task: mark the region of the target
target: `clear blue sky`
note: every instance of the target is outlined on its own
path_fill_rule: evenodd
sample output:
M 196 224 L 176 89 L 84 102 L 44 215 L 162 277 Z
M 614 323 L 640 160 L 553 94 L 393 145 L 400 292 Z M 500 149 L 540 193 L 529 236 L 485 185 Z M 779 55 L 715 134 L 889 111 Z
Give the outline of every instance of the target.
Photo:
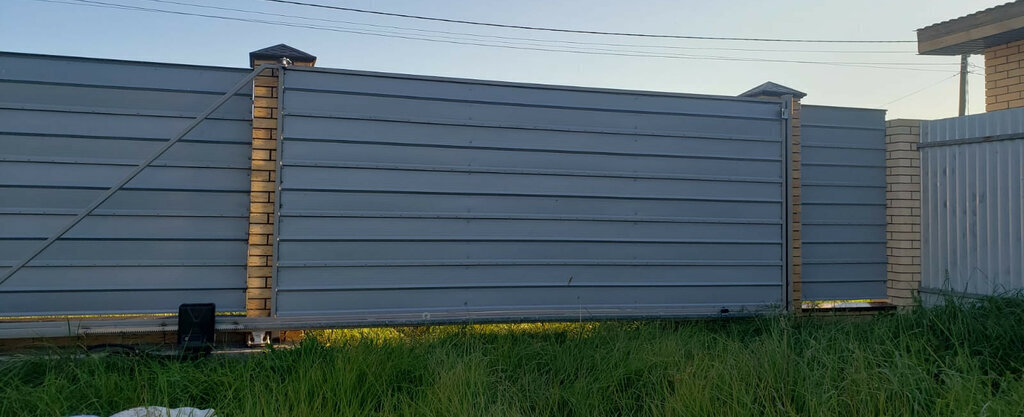
M 409 37 L 447 37 L 486 43 L 505 42 L 548 45 L 546 49 L 612 49 L 629 53 L 692 55 L 699 58 L 682 59 L 592 55 L 460 45 L 133 10 L 114 9 L 32 0 L 0 0 L 0 50 L 22 52 L 241 67 L 247 66 L 247 52 L 282 42 L 319 56 L 318 66 L 391 72 L 570 85 L 732 95 L 769 80 L 807 92 L 805 103 L 888 109 L 888 118 L 938 118 L 956 116 L 958 57 L 916 56 L 916 44 L 836 45 L 621 38 L 606 36 L 561 34 L 421 21 L 279 4 L 258 0 L 93 0 L 106 3 L 187 12 L 376 32 L 387 31 Z M 739 1 L 577 0 L 457 0 L 411 1 L 302 0 L 310 2 L 457 19 L 589 30 L 743 37 L 916 40 L 915 29 L 1005 2 L 1000 0 L 848 0 Z M 884 67 L 919 69 L 870 68 L 815 64 L 707 60 L 706 56 L 861 63 Z M 970 113 L 984 111 L 983 75 L 971 75 Z M 302 16 L 308 19 L 261 15 L 172 4 L 166 1 Z M 651 46 L 798 50 L 802 52 L 656 48 Z M 635 44 L 629 47 L 556 43 L 550 41 Z M 902 51 L 906 53 L 871 53 L 805 52 L 810 51 Z M 466 34 L 449 35 L 412 31 L 408 29 L 460 32 Z M 504 40 L 471 35 L 501 36 L 539 40 Z M 388 25 L 399 29 L 359 26 L 352 23 Z M 974 56 L 970 62 L 983 66 L 982 56 Z M 889 63 L 927 64 L 906 67 Z M 921 89 L 917 94 L 886 104 Z M 351 22 L 316 21 L 309 18 Z

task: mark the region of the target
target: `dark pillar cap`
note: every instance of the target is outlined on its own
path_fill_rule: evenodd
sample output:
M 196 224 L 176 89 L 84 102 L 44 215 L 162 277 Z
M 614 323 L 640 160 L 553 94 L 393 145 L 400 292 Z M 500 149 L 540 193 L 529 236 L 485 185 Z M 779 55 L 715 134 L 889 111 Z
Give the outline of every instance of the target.
M 739 95 L 739 97 L 781 97 L 786 95 L 790 95 L 797 99 L 800 99 L 806 96 L 806 93 L 769 81 L 751 89 Z
M 254 51 L 249 53 L 250 63 L 250 67 L 255 67 L 254 62 L 257 60 L 270 60 L 275 61 L 281 58 L 286 58 L 295 63 L 307 63 L 311 65 L 315 64 L 317 57 L 305 52 L 284 44 L 278 44 L 273 46 Z

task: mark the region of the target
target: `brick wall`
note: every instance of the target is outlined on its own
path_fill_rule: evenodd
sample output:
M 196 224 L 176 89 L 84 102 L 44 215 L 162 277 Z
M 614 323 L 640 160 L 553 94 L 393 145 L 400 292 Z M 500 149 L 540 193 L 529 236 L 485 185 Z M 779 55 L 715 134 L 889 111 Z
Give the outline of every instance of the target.
M 886 180 L 887 292 L 890 303 L 900 306 L 913 305 L 921 282 L 921 207 L 920 154 L 917 147 L 920 134 L 920 120 L 897 119 L 886 122 Z
M 1019 107 L 1024 107 L 1024 40 L 990 48 L 985 50 L 986 111 L 1000 110 Z

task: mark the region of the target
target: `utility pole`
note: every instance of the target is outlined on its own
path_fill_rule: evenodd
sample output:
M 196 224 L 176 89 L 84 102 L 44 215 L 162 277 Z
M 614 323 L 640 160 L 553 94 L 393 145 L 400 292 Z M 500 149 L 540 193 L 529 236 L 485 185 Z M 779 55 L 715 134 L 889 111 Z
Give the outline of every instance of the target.
M 968 62 L 969 54 L 961 54 L 960 71 L 959 100 L 959 116 L 963 116 L 966 114 L 967 88 Z

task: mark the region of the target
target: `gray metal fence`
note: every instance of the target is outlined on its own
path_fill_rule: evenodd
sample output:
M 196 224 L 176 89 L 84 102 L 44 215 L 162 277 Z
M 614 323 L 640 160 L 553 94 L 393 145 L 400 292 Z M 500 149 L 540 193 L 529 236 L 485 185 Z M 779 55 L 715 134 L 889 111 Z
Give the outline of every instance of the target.
M 294 67 L 283 72 L 274 279 L 274 313 L 286 320 L 321 315 L 335 324 L 365 323 L 624 317 L 674 317 L 771 311 L 785 307 L 788 260 L 788 101 L 534 85 Z M 185 302 L 215 302 L 219 311 L 244 311 L 248 220 L 251 119 L 249 89 L 226 95 L 233 85 L 248 80 L 249 70 L 0 53 L 0 268 L 16 265 L 222 96 L 226 103 L 58 241 L 0 286 L 0 316 L 155 313 L 171 312 Z M 810 300 L 884 297 L 884 143 L 881 111 L 803 106 L 803 294 Z
M 802 298 L 809 301 L 863 299 L 882 299 L 886 297 L 885 138 L 885 110 L 875 110 L 804 105 L 801 110 L 801 160 L 802 289 Z
M 1013 109 L 970 116 L 923 122 L 921 126 L 922 230 L 922 295 L 926 300 L 944 292 L 971 295 L 993 295 L 1024 289 L 1024 158 L 1024 109 Z
M 68 314 L 110 314 L 174 312 L 182 302 L 215 302 L 220 311 L 244 311 L 244 300 L 250 153 L 250 102 L 247 91 L 242 91 L 61 239 L 0 286 L 0 316 Z M 22 260 L 43 242 L 235 84 L 246 76 L 249 70 L 0 53 L 0 266 L 9 267 Z
M 542 86 L 317 69 L 294 68 L 284 72 L 283 113 L 275 307 L 277 316 L 327 315 L 341 319 L 387 321 L 440 315 L 464 320 L 492 315 L 511 320 L 535 317 L 684 316 L 757 311 L 782 307 L 785 276 L 785 125 L 780 101 Z

